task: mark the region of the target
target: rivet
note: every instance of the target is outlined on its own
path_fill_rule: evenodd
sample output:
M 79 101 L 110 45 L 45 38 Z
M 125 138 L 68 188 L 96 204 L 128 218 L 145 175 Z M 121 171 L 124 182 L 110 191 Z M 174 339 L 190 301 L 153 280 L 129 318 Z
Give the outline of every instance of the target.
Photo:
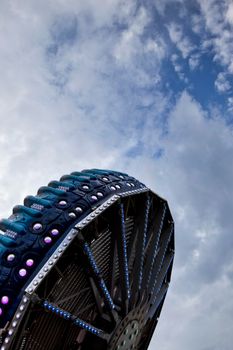
M 76 218 L 76 214 L 73 212 L 71 212 L 67 215 L 69 215 L 69 217 L 73 219 Z
M 101 192 L 97 192 L 97 196 L 102 197 L 103 197 L 103 193 Z
M 85 190 L 88 190 L 89 188 L 89 186 L 85 185 L 84 185 L 81 187 Z
M 92 194 L 91 199 L 96 201 L 98 199 L 97 196 L 93 195 Z
M 106 177 L 101 178 L 105 181 L 109 181 L 110 180 Z

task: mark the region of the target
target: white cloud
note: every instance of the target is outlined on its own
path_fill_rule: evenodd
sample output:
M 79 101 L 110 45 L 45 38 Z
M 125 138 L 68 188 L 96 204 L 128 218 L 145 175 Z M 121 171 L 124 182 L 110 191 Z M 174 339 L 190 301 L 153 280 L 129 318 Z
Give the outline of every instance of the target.
M 129 71 L 122 69 L 121 75 L 111 56 L 116 41 L 120 39 L 120 32 L 113 27 L 114 20 L 132 23 L 130 6 L 120 1 L 108 1 L 105 7 L 96 2 L 80 3 L 73 2 L 65 3 L 61 1 L 59 6 L 51 2 L 42 2 L 38 3 L 25 2 L 23 8 L 18 3 L 2 2 L 0 14 L 3 30 L 0 36 L 0 46 L 1 50 L 0 61 L 2 71 L 0 86 L 0 114 L 1 126 L 0 135 L 1 175 L 0 193 L 4 195 L 0 204 L 1 216 L 7 215 L 11 207 L 28 193 L 34 193 L 38 186 L 65 172 L 90 166 L 101 167 L 110 167 L 120 154 L 137 143 L 137 131 L 135 127 L 142 117 L 139 113 L 135 112 L 135 105 L 144 106 L 146 98 L 145 94 L 133 96 L 130 92 L 130 80 L 135 81 L 135 76 Z M 145 64 L 137 66 L 140 82 L 148 78 L 143 76 Z M 154 55 L 155 45 L 149 41 L 148 54 Z M 133 29 L 139 34 L 138 22 Z M 70 25 L 72 20 L 77 27 L 72 29 Z M 69 41 L 67 36 L 74 36 Z
M 184 67 L 183 69 L 182 63 L 178 55 L 174 54 L 172 54 L 171 57 L 171 61 L 174 69 L 178 76 L 180 80 L 186 82 L 184 83 L 188 83 L 188 80 L 184 72 Z
M 218 91 L 218 92 L 223 93 L 229 91 L 231 88 L 230 82 L 227 79 L 227 75 L 222 72 L 220 72 L 217 77 L 216 81 L 215 82 L 215 86 Z
M 194 33 L 199 34 L 203 33 L 203 20 L 201 16 L 196 14 L 194 14 L 193 16 L 192 14 L 191 21 L 191 28 Z
M 146 25 L 149 23 L 150 19 L 148 13 L 145 8 L 141 8 L 137 16 L 133 18 L 132 23 L 130 23 L 128 28 L 122 33 L 120 41 L 116 44 L 115 51 L 115 56 L 117 60 L 123 63 L 131 63 L 132 57 L 140 53 L 140 49 L 142 48 L 141 37 L 144 31 Z
M 198 0 L 201 10 L 202 17 L 204 21 L 205 25 L 205 30 L 204 41 L 211 42 L 212 48 L 214 55 L 214 59 L 219 62 L 222 66 L 226 67 L 231 75 L 233 72 L 233 47 L 232 34 L 233 36 L 232 28 L 233 27 L 229 28 L 229 19 L 231 15 L 231 5 L 228 0 L 221 1 L 211 0 Z
M 127 69 L 131 77 L 138 86 L 145 87 L 150 85 L 155 86 L 160 81 L 160 77 L 159 73 L 161 62 L 165 56 L 165 50 L 166 48 L 165 43 L 162 38 L 151 38 L 145 35 L 145 31 L 151 20 L 149 13 L 144 7 L 141 7 L 135 17 L 129 23 L 126 29 L 121 33 L 120 38 L 117 38 L 113 51 L 113 55 L 116 61 L 116 64 L 121 68 Z M 149 71 L 145 68 L 147 64 L 150 68 Z M 153 75 L 151 75 L 151 68 L 153 65 Z M 137 65 L 140 61 L 140 66 Z
M 168 199 L 176 222 L 176 254 L 173 278 L 154 340 L 151 345 L 151 350 L 158 346 L 163 350 L 185 349 L 222 349 L 230 350 L 232 342 L 232 328 L 227 326 L 231 323 L 233 306 L 232 297 L 232 282 L 226 273 L 228 266 L 233 264 L 232 255 L 230 247 L 233 243 L 231 214 L 233 191 L 231 184 L 233 175 L 233 170 L 230 165 L 233 151 L 233 142 L 232 131 L 219 116 L 209 116 L 196 101 L 191 98 L 187 93 L 183 93 L 169 114 L 168 125 L 168 133 L 161 138 L 154 127 L 154 143 L 149 144 L 152 149 L 157 147 L 157 139 L 164 152 L 164 156 L 156 160 L 149 157 L 149 152 L 128 161 L 128 166 L 132 173 L 136 172 L 148 185 L 164 197 Z M 151 138 L 149 128 L 145 128 L 145 138 Z M 174 319 L 177 326 L 173 327 Z M 145 164 L 142 169 L 139 164 Z
M 195 55 L 191 55 L 188 62 L 189 62 L 189 66 L 192 71 L 198 68 L 200 68 L 200 54 L 193 54 Z
M 229 111 L 233 111 L 233 97 L 229 97 L 228 100 L 228 107 Z
M 183 58 L 187 58 L 190 54 L 195 48 L 195 46 L 191 43 L 190 39 L 186 36 L 182 27 L 182 26 L 176 23 L 172 22 L 167 26 L 169 34 L 171 40 L 176 46 L 181 53 L 183 57 Z
M 228 6 L 228 8 L 226 14 L 226 18 L 229 23 L 233 25 L 233 3 L 229 3 Z

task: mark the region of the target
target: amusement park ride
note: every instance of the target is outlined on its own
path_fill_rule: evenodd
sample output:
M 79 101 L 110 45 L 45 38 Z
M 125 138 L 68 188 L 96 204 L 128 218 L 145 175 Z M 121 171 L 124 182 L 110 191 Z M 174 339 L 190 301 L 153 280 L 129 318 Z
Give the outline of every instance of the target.
M 174 255 L 174 223 L 167 202 L 134 178 L 122 173 L 114 171 L 92 169 L 63 176 L 59 181 L 52 181 L 48 185 L 39 189 L 37 195 L 25 197 L 24 204 L 14 207 L 12 215 L 7 219 L 2 219 L 0 223 L 0 349 L 23 350 L 64 350 L 68 349 L 81 350 L 144 350 L 148 348 L 164 302 L 170 281 Z

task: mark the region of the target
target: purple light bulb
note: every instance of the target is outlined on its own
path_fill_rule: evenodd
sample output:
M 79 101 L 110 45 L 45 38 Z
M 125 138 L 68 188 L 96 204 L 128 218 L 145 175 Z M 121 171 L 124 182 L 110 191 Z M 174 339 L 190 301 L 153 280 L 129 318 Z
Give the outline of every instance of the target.
M 47 235 L 44 239 L 44 241 L 46 244 L 50 244 L 52 242 L 52 238 L 48 236 Z
M 19 270 L 19 274 L 21 277 L 25 277 L 27 274 L 27 270 L 22 268 L 22 269 Z
M 55 228 L 51 230 L 51 234 L 54 236 L 57 236 L 59 234 L 59 230 Z
M 0 308 L 0 316 L 1 316 L 3 312 L 2 308 Z
M 67 202 L 65 200 L 61 200 L 60 202 L 59 200 L 59 205 L 63 207 L 67 205 Z
M 10 262 L 14 261 L 15 257 L 15 254 L 9 254 L 7 257 L 7 261 Z
M 42 229 L 42 224 L 40 223 L 35 223 L 33 226 L 33 230 L 38 231 Z
M 26 264 L 28 267 L 32 267 L 34 264 L 34 260 L 32 259 L 27 259 Z
M 1 303 L 5 305 L 8 304 L 9 300 L 9 297 L 7 296 L 3 296 L 1 299 Z

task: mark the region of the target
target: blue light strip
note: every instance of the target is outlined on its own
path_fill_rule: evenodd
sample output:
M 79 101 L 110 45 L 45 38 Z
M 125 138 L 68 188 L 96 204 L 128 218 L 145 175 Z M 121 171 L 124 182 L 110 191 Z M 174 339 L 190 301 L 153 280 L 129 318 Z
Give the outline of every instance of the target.
M 44 301 L 43 303 L 43 307 L 48 310 L 52 312 L 65 319 L 69 320 L 71 318 L 71 314 L 70 313 L 65 311 L 60 308 L 59 308 L 56 306 L 55 306 L 47 301 Z
M 139 290 L 141 289 L 143 274 L 143 270 L 144 256 L 146 241 L 148 225 L 149 210 L 150 206 L 150 200 L 148 196 L 147 198 L 146 206 L 145 217 L 144 226 L 143 235 L 142 252 L 141 251 L 140 261 L 139 278 Z M 140 239 L 140 237 L 137 238 Z
M 44 301 L 42 305 L 43 305 L 44 308 L 67 320 L 71 320 L 74 324 L 81 328 L 86 330 L 96 335 L 99 335 L 104 332 L 92 326 L 84 321 L 69 313 L 56 306 L 55 306 L 47 301 Z
M 123 250 L 123 255 L 124 273 L 125 281 L 128 298 L 129 300 L 130 298 L 130 291 L 129 274 L 128 267 L 127 254 L 126 235 L 125 231 L 125 227 L 124 208 L 122 202 L 121 204 L 121 230 Z
M 162 230 L 165 216 L 166 212 L 166 204 L 164 204 L 163 214 L 162 217 L 159 229 L 157 238 L 154 251 L 152 260 L 150 269 L 149 274 L 149 276 L 147 282 L 147 288 L 151 277 L 154 264 L 155 256 L 156 258 L 158 244 Z
M 95 273 L 98 275 L 100 274 L 100 271 L 96 263 L 91 250 L 87 243 L 85 242 L 83 246 L 83 249 L 86 254 L 88 257 L 90 263 Z
M 91 249 L 86 242 L 85 242 L 83 246 L 84 251 L 86 254 L 88 258 L 90 264 L 95 274 L 98 279 L 98 283 L 100 288 L 101 289 L 103 294 L 110 309 L 114 309 L 115 307 L 115 306 L 109 292 L 103 279 L 104 278 L 100 278 L 101 273 L 100 270 L 97 265 L 92 252 Z
M 101 335 L 99 334 L 104 333 L 102 331 L 94 327 L 93 327 L 89 324 L 77 318 L 76 318 L 74 322 L 74 324 L 75 324 L 79 327 L 88 331 L 96 335 Z
M 100 279 L 99 284 L 102 290 L 104 295 L 105 295 L 106 300 L 111 309 L 114 309 L 115 307 L 115 306 L 108 290 L 103 279 L 101 277 L 101 281 Z

